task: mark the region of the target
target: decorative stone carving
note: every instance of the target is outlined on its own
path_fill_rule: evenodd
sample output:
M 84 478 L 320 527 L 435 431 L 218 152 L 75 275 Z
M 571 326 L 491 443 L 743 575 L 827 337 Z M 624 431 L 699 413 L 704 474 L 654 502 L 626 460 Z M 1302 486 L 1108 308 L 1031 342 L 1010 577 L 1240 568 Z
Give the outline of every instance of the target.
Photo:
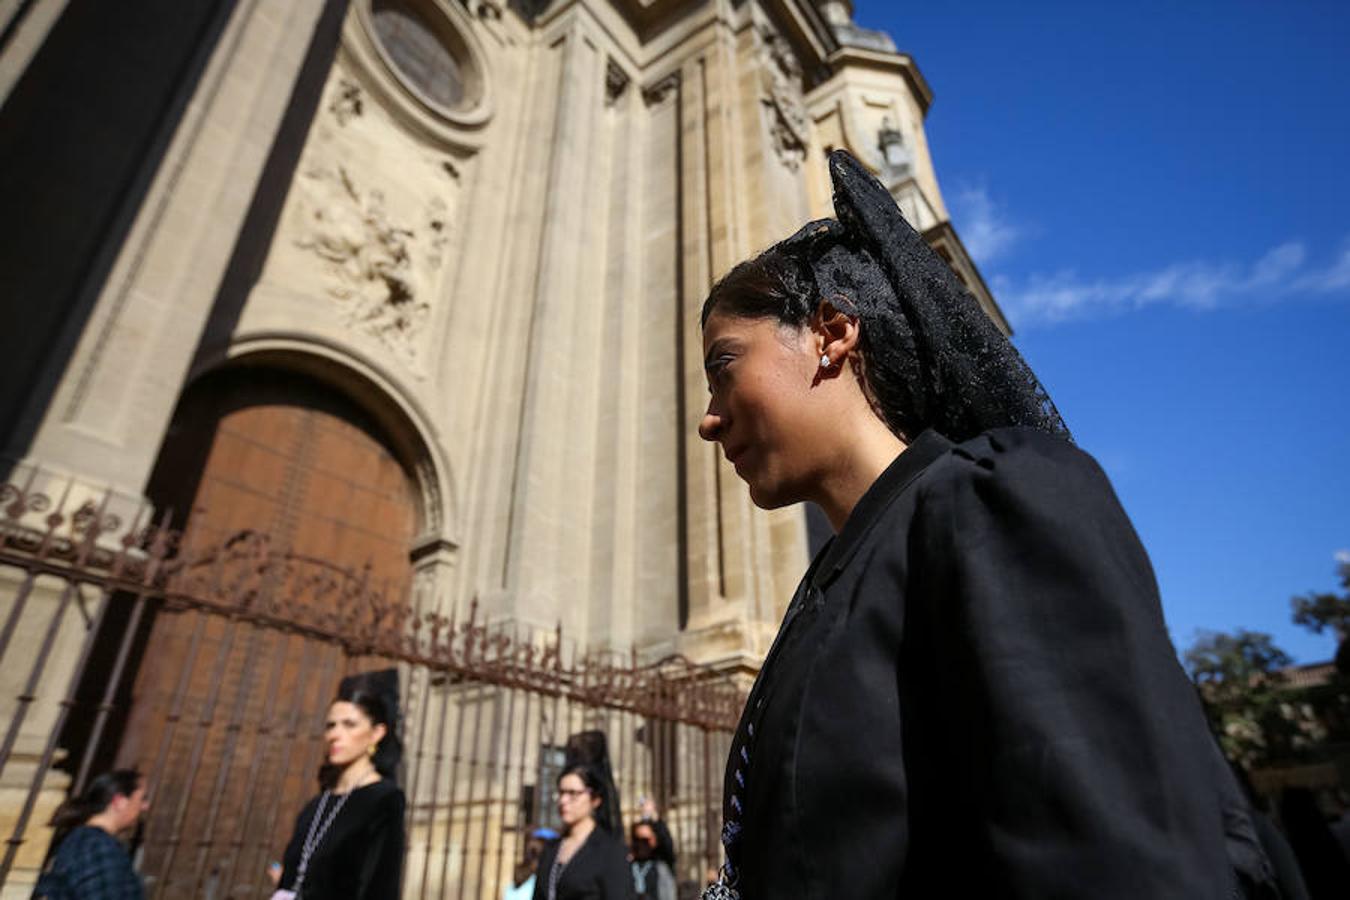
M 364 79 L 339 64 L 333 68 L 291 188 L 281 226 L 262 275 L 277 303 L 286 297 L 301 298 L 316 330 L 340 333 L 344 330 L 373 338 L 414 377 L 427 377 L 425 358 L 438 298 L 452 260 L 453 228 L 465 161 L 447 148 L 431 147 L 405 133 Z M 315 314 L 315 301 L 334 310 L 333 318 Z
M 669 74 L 643 91 L 643 98 L 648 105 L 655 105 L 663 102 L 676 91 L 680 84 L 680 74 L 678 70 Z
M 775 151 L 781 162 L 791 170 L 795 170 L 804 162 L 809 139 L 810 120 L 803 101 L 801 88 L 802 68 L 786 39 L 768 25 L 760 27 L 761 87 L 761 102 L 766 109 L 770 136 Z
M 328 111 L 339 126 L 345 127 L 351 119 L 362 115 L 364 107 L 362 90 L 358 85 L 344 78 L 339 80 L 334 96 L 328 107 Z
M 914 156 L 905 143 L 903 132 L 897 128 L 889 117 L 883 117 L 878 133 L 878 142 L 877 146 L 881 159 L 882 168 L 890 175 L 896 177 L 908 176 Z
M 612 58 L 607 61 L 606 78 L 606 106 L 612 106 L 626 91 L 630 82 L 629 76 Z
M 422 456 L 416 464 L 418 483 L 423 486 L 422 499 L 424 507 L 423 514 L 428 532 L 436 533 L 440 531 L 445 521 L 445 510 L 438 476 L 434 466 L 428 458 Z
M 502 17 L 503 8 L 502 4 L 493 0 L 478 0 L 468 4 L 472 10 L 479 19 L 494 21 L 499 21 Z
M 293 244 L 321 259 L 328 274 L 323 291 L 342 305 L 346 322 L 378 338 L 407 363 L 417 363 L 417 335 L 429 317 L 430 305 L 419 289 L 418 269 L 433 272 L 443 264 L 443 254 L 448 238 L 448 212 L 445 202 L 437 197 L 428 202 L 417 226 L 398 221 L 387 211 L 384 196 L 379 190 L 360 188 L 343 164 L 316 164 L 306 167 L 301 174 L 304 186 L 299 212 L 300 232 Z

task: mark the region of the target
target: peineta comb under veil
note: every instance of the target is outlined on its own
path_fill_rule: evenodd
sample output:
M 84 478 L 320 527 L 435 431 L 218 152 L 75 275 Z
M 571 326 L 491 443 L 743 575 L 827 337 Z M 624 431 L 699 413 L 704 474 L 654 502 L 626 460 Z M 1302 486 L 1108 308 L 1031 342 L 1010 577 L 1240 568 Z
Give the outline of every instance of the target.
M 868 381 L 890 426 L 910 436 L 929 426 L 958 443 L 993 428 L 1019 425 L 1033 427 L 1071 440 L 1070 432 L 1041 383 L 1019 353 L 946 264 L 904 218 L 891 194 L 849 153 L 837 149 L 828 155 L 836 218 L 813 221 L 772 249 L 797 262 L 799 275 L 809 283 L 797 286 L 815 298 L 842 298 L 845 312 L 857 312 L 864 323 L 861 341 L 867 367 L 888 366 L 893 377 Z

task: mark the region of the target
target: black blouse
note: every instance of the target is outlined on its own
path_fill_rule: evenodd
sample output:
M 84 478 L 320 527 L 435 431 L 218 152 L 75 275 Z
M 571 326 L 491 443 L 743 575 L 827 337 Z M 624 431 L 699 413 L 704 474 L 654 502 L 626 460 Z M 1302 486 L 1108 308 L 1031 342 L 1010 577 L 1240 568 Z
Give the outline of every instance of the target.
M 1004 429 L 956 446 L 931 431 L 919 437 L 870 488 L 806 574 L 747 703 L 726 771 L 724 817 L 741 898 L 1023 897 L 1028 898 L 1228 898 L 1234 886 L 1225 850 L 1212 748 L 1201 710 L 1169 642 L 1149 561 L 1103 473 L 1089 456 L 1063 440 L 1030 429 Z
M 555 900 L 633 900 L 635 893 L 625 845 L 598 825 L 560 871 Z M 550 876 L 561 842 L 553 840 L 544 850 L 537 869 L 534 900 L 548 900 L 548 887 Z
M 384 779 L 373 784 L 353 789 L 310 859 L 302 889 L 304 900 L 398 900 L 405 842 L 404 827 L 405 797 L 394 781 Z M 301 810 L 285 855 L 281 888 L 293 889 L 302 849 L 320 799 L 317 795 Z M 334 807 L 335 796 L 329 795 L 323 815 L 326 822 Z

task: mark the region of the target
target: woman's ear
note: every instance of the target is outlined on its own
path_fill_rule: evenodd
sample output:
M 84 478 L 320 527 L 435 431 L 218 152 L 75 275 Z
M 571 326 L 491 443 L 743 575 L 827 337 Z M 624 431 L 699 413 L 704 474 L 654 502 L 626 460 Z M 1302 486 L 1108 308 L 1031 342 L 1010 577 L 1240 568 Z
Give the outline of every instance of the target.
M 374 737 L 374 741 L 377 745 L 383 741 L 388 732 L 387 726 L 383 724 L 375 724 L 372 729 L 372 733 Z
M 846 313 L 830 299 L 822 299 L 811 319 L 810 326 L 819 343 L 822 368 L 838 370 L 850 353 L 856 350 L 860 336 L 858 317 Z

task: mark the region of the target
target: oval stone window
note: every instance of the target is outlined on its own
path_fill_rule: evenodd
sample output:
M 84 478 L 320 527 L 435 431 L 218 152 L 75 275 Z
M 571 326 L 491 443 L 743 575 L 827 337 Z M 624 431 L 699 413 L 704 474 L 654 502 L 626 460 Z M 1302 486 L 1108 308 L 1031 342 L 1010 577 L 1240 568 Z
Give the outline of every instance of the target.
M 428 15 L 425 3 L 414 0 L 373 0 L 371 7 L 373 29 L 390 62 L 400 76 L 426 100 L 446 110 L 456 110 L 465 106 L 472 87 L 470 78 L 466 76 L 465 54 L 456 52 L 462 41 L 440 14 Z

